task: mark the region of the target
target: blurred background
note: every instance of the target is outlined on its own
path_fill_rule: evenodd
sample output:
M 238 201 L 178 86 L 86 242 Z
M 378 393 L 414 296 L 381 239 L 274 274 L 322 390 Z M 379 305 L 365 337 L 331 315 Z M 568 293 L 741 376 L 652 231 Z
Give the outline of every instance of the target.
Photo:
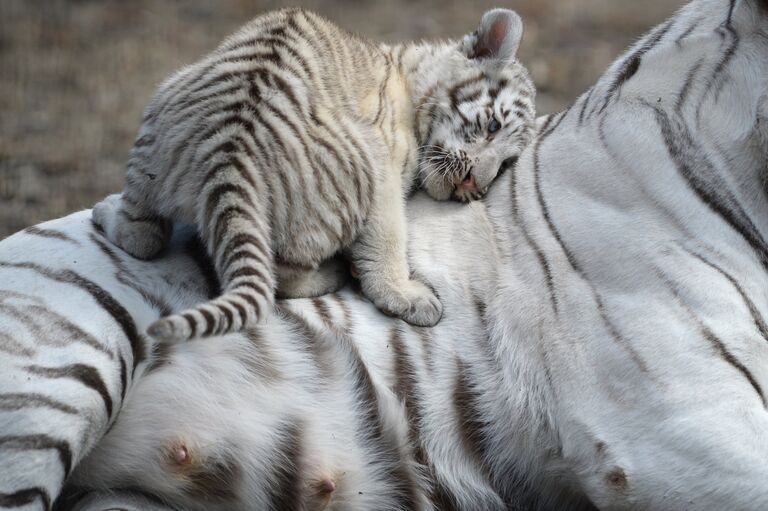
M 295 0 L 291 2 L 254 0 L 0 0 L 0 238 L 27 226 L 93 205 L 101 198 L 122 188 L 123 167 L 143 110 L 159 82 L 176 68 L 194 61 L 217 46 L 220 40 L 252 17 L 264 11 L 288 5 L 299 5 L 318 11 L 345 28 L 380 41 L 457 37 L 474 29 L 484 11 L 497 6 L 512 8 L 522 15 L 526 29 L 519 57 L 530 68 L 538 89 L 538 109 L 541 114 L 560 110 L 588 88 L 615 57 L 638 36 L 673 13 L 683 2 L 679 0 L 405 0 L 374 1 L 360 0 Z

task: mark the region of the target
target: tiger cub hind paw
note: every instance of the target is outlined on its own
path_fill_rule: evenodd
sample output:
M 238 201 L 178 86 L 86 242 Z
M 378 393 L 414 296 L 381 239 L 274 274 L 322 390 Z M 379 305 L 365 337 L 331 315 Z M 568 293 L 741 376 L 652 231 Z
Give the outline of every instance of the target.
M 386 314 L 399 318 L 412 325 L 422 327 L 431 327 L 436 325 L 442 317 L 443 307 L 441 302 L 429 287 L 416 280 L 409 280 L 396 286 L 392 286 L 373 300 L 377 307 Z
M 146 260 L 158 257 L 168 244 L 170 240 L 172 228 L 171 223 L 155 215 L 143 214 L 134 206 L 125 202 L 120 194 L 112 194 L 94 206 L 92 213 L 92 219 L 95 225 L 101 228 L 107 238 L 111 242 L 135 258 Z

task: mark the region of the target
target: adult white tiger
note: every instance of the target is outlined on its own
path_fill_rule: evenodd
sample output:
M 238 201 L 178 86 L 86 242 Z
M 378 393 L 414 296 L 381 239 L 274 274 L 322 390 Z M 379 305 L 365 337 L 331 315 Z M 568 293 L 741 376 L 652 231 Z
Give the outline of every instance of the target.
M 130 261 L 110 251 L 80 213 L 0 243 L 3 349 L 0 406 L 0 506 L 34 510 L 57 493 L 65 467 L 76 467 L 71 483 L 87 489 L 123 489 L 114 494 L 90 493 L 76 509 L 159 509 L 161 504 L 184 509 L 396 509 L 523 509 L 765 509 L 768 505 L 768 419 L 764 390 L 768 382 L 768 244 L 768 203 L 764 186 L 768 146 L 768 4 L 763 0 L 697 0 L 633 46 L 570 110 L 545 120 L 537 141 L 481 204 L 462 207 L 417 199 L 411 204 L 413 266 L 434 282 L 445 306 L 445 319 L 433 330 L 419 330 L 382 317 L 348 291 L 336 297 L 287 304 L 262 331 L 221 343 L 190 343 L 140 362 L 143 343 L 131 333 L 157 317 L 164 305 L 176 309 L 201 298 L 204 279 L 181 252 L 153 264 Z M 73 363 L 97 367 L 100 380 L 49 368 Z M 109 422 L 113 427 L 83 462 L 81 458 Z M 54 329 L 77 343 L 62 348 L 63 338 L 44 335 Z M 44 311 L 58 310 L 71 324 Z

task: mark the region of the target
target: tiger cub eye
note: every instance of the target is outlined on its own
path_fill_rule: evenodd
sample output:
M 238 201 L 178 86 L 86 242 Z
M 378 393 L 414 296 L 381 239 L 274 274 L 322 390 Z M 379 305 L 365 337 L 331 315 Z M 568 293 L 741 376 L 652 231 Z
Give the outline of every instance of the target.
M 501 129 L 501 125 L 499 121 L 494 117 L 490 121 L 487 128 L 489 134 L 493 134 L 500 130 Z

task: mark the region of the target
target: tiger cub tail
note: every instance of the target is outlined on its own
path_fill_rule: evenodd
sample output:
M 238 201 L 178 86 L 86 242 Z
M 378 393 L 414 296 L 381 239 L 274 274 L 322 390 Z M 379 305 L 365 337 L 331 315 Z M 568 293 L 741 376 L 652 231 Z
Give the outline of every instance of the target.
M 239 150 L 239 144 L 230 140 L 220 141 L 211 153 L 215 155 L 210 159 L 200 188 L 197 223 L 199 231 L 213 260 L 216 273 L 221 282 L 222 294 L 213 300 L 156 321 L 149 326 L 148 334 L 160 341 L 175 342 L 237 331 L 254 325 L 268 315 L 274 306 L 276 282 L 273 253 L 271 247 L 270 220 L 266 184 L 256 177 L 260 175 L 253 167 L 253 160 Z

